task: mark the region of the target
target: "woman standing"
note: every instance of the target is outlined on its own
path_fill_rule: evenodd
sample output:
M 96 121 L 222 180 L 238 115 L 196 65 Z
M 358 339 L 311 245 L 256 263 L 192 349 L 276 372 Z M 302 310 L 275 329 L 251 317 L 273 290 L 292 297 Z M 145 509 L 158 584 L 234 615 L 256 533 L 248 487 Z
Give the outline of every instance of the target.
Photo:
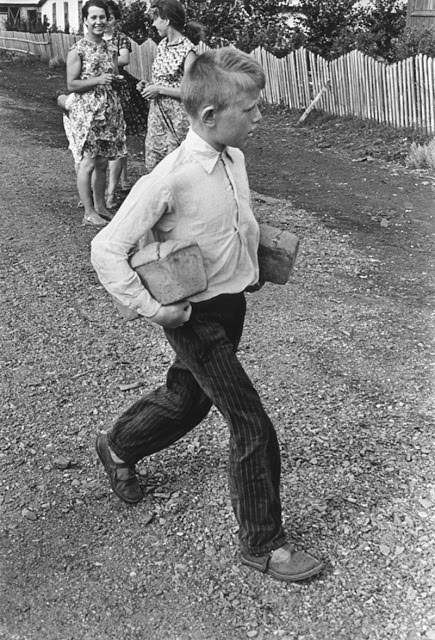
M 68 111 L 70 130 L 70 146 L 77 165 L 77 184 L 80 198 L 85 208 L 83 224 L 102 226 L 113 216 L 106 208 L 105 197 L 106 171 L 108 160 L 126 156 L 125 126 L 120 99 L 114 87 L 118 71 L 116 47 L 111 43 L 106 42 L 103 37 L 109 17 L 107 6 L 103 0 L 88 0 L 82 9 L 82 17 L 87 31 L 84 38 L 72 46 L 67 58 L 67 89 L 72 92 L 68 100 Z
M 152 66 L 152 81 L 150 85 L 143 81 L 138 84 L 138 88 L 144 98 L 150 100 L 147 135 L 145 142 L 145 168 L 150 171 L 170 152 L 179 146 L 186 134 L 189 126 L 187 117 L 181 103 L 180 94 L 181 81 L 185 71 L 189 68 L 196 56 L 195 46 L 200 40 L 201 28 L 198 24 L 185 22 L 186 18 L 183 6 L 176 0 L 155 0 L 152 4 L 150 11 L 154 26 L 162 38 L 158 46 L 157 54 Z
M 138 80 L 124 69 L 129 64 L 132 47 L 129 38 L 119 30 L 119 22 L 122 16 L 120 6 L 113 0 L 106 1 L 109 12 L 109 20 L 105 32 L 104 39 L 111 43 L 116 47 L 118 54 L 117 60 L 119 72 L 125 80 L 116 85 L 120 97 L 126 128 L 126 135 L 145 136 L 147 128 L 148 108 L 148 102 L 144 99 L 136 88 Z M 108 184 L 106 201 L 108 207 L 112 207 L 116 204 L 115 191 L 119 184 L 121 190 L 128 190 L 127 169 L 127 155 L 109 162 Z

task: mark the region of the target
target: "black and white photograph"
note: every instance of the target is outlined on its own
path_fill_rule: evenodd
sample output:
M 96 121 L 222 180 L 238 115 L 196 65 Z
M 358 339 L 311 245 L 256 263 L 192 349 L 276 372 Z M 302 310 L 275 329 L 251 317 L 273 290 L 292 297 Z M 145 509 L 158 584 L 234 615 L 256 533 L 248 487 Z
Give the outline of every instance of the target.
M 0 640 L 435 640 L 435 0 L 0 0 Z

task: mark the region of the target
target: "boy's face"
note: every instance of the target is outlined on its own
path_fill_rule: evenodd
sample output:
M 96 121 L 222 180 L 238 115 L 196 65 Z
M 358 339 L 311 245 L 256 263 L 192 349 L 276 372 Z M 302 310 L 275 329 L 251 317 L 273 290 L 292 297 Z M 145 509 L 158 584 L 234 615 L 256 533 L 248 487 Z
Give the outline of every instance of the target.
M 258 104 L 260 92 L 258 88 L 254 88 L 245 92 L 241 92 L 233 103 L 229 105 L 222 110 L 215 113 L 215 126 L 213 132 L 213 145 L 216 149 L 221 150 L 227 146 L 231 146 L 240 148 L 244 147 L 249 137 L 256 128 L 262 117 Z

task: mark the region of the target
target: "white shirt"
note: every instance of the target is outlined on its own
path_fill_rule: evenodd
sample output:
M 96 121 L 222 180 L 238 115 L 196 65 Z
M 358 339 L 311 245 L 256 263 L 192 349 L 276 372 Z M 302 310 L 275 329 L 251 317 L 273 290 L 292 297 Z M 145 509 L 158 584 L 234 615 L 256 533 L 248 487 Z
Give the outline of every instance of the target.
M 147 317 L 152 317 L 161 306 L 144 287 L 135 271 L 129 266 L 129 259 L 139 242 L 147 238 L 163 242 L 169 239 L 197 241 L 203 255 L 208 281 L 207 290 L 188 299 L 192 302 L 206 300 L 225 293 L 238 293 L 258 281 L 259 274 L 257 254 L 259 241 L 259 229 L 250 205 L 249 185 L 242 151 L 231 147 L 220 153 L 190 129 L 185 141 L 174 151 L 161 161 L 151 173 L 139 179 L 111 222 L 96 235 L 91 244 L 91 261 L 101 282 L 110 294 L 130 309 Z

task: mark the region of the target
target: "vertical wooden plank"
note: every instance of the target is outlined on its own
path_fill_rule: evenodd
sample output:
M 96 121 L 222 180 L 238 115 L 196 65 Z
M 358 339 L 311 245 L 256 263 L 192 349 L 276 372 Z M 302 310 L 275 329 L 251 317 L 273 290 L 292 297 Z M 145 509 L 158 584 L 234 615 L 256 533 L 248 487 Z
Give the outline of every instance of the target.
M 318 69 L 316 63 L 316 58 L 314 54 L 310 51 L 308 51 L 308 60 L 310 72 L 312 91 L 314 96 L 318 95 L 321 88 L 319 78 Z
M 372 72 L 372 59 L 366 55 L 365 58 L 366 75 L 367 97 L 368 117 L 373 120 L 376 120 L 375 113 L 375 109 L 374 92 Z
M 396 113 L 396 126 L 401 128 L 402 114 L 402 108 L 400 91 L 401 83 L 401 71 L 399 62 L 392 65 L 393 69 L 393 74 L 395 79 L 394 86 L 395 91 Z
M 406 61 L 402 60 L 400 63 L 401 67 L 401 75 L 402 79 L 401 81 L 402 85 L 400 94 L 402 99 L 403 115 L 403 126 L 406 127 L 408 126 L 409 118 L 408 90 Z
M 263 48 L 261 48 L 260 51 L 261 58 L 262 62 L 262 66 L 264 70 L 266 77 L 265 93 L 266 97 L 266 100 L 270 105 L 271 101 L 271 95 L 270 78 L 268 66 L 267 62 L 268 62 Z
M 323 59 L 323 64 L 324 72 L 323 74 L 325 83 L 329 78 L 330 82 L 331 89 L 325 93 L 325 99 L 328 109 L 328 113 L 332 113 L 333 107 L 333 97 L 335 93 L 337 84 L 339 81 L 339 77 L 337 74 L 337 67 L 332 67 L 332 62 L 327 60 Z
M 432 58 L 428 58 L 428 63 L 429 67 L 428 71 L 429 89 L 429 111 L 430 115 L 429 132 L 435 135 L 435 59 L 431 57 Z
M 294 81 L 293 83 L 294 97 L 294 109 L 300 109 L 301 107 L 299 96 L 299 82 L 297 64 L 297 51 L 293 51 L 291 57 L 291 63 L 292 73 Z
M 387 83 L 388 91 L 387 95 L 388 115 L 388 124 L 394 127 L 395 122 L 394 99 L 394 84 L 392 76 L 392 69 L 391 65 L 387 65 Z
M 351 80 L 349 70 L 349 56 L 347 53 L 342 60 L 342 78 L 341 76 L 342 84 L 342 90 L 343 100 L 342 115 L 346 117 L 349 113 L 351 108 Z
M 372 116 L 373 120 L 377 120 L 377 108 L 376 91 L 376 87 L 374 69 L 374 61 L 372 57 L 368 55 L 368 63 L 370 82 L 370 97 Z
M 301 100 L 300 77 L 300 48 L 294 52 L 294 59 L 295 79 L 296 99 L 297 103 L 296 108 L 301 109 L 303 105 Z
M 409 102 L 410 118 L 410 123 L 412 127 L 416 127 L 416 113 L 415 90 L 415 81 L 414 64 L 414 60 L 412 57 L 407 59 L 408 89 Z
M 430 110 L 431 106 L 430 101 L 430 92 L 429 69 L 429 59 L 427 55 L 423 55 L 423 65 L 424 85 L 423 83 L 424 90 L 425 112 L 425 128 L 428 133 L 431 129 L 431 114 Z
M 396 122 L 398 127 L 403 127 L 403 108 L 401 91 L 400 91 L 402 83 L 401 78 L 401 67 L 400 63 L 394 63 L 395 85 L 396 98 L 397 110 L 397 118 Z
M 384 105 L 384 115 L 385 117 L 384 122 L 387 124 L 391 124 L 390 119 L 390 95 L 389 80 L 389 76 L 388 65 L 384 64 L 384 100 L 385 98 Z
M 342 114 L 342 88 L 343 84 L 342 73 L 342 69 L 343 57 L 341 56 L 335 60 L 335 65 L 334 63 L 333 68 L 331 64 L 330 76 L 331 80 L 330 85 L 331 86 L 330 91 L 332 94 L 332 98 L 334 105 L 334 110 L 335 114 L 341 116 Z M 332 76 L 334 76 L 334 83 L 332 80 Z
M 425 129 L 425 107 L 423 79 L 423 55 L 418 53 L 417 59 L 418 79 L 417 84 L 419 109 L 418 114 L 418 126 Z
M 348 68 L 350 84 L 350 110 L 349 115 L 357 115 L 357 96 L 355 79 L 356 77 L 356 73 L 355 52 L 353 51 L 348 54 Z
M 283 58 L 284 70 L 285 68 L 286 88 L 286 103 L 289 108 L 293 108 L 292 91 L 292 85 L 293 79 L 291 76 L 289 62 L 289 55 L 287 55 Z
M 339 59 L 334 59 L 328 63 L 329 71 L 330 87 L 327 98 L 328 102 L 329 112 L 335 115 L 340 115 L 340 101 L 339 97 L 341 80 L 340 76 L 339 67 Z
M 314 96 L 313 97 L 312 89 L 310 81 L 309 69 L 308 58 L 308 52 L 305 48 L 304 53 L 303 65 L 304 73 L 304 84 L 305 96 L 306 106 L 309 106 Z
M 366 59 L 366 55 L 360 52 L 360 72 L 359 81 L 361 104 L 361 111 L 363 119 L 369 119 L 369 96 L 367 83 L 368 77 Z

